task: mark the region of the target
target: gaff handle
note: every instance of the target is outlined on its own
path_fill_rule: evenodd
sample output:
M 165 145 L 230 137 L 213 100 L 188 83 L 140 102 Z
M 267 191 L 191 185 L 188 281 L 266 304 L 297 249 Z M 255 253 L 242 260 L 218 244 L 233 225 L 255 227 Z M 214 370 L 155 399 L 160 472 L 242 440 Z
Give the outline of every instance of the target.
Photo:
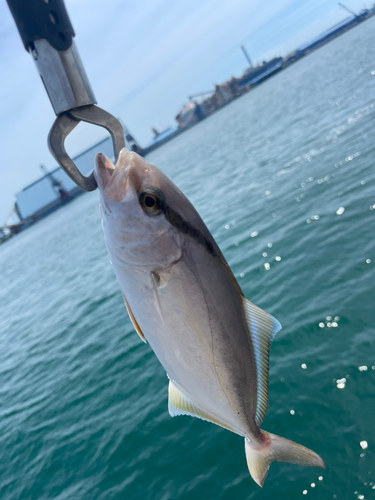
M 35 40 L 45 39 L 55 49 L 59 51 L 63 51 L 67 50 L 71 47 L 75 34 L 66 9 L 63 0 L 7 0 L 8 4 L 17 26 L 19 32 L 26 50 L 29 52 Z
M 80 107 L 95 104 L 97 102 L 75 44 L 73 38 L 75 34 L 69 19 L 63 0 L 7 0 L 9 6 L 14 18 L 26 50 L 30 52 L 34 60 L 56 115 Z

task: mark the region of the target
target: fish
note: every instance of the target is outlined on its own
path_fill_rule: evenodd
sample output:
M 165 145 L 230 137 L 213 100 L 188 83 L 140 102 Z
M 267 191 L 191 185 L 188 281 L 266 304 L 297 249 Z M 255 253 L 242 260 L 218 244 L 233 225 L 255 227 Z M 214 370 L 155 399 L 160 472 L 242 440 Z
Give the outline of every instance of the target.
M 322 458 L 310 449 L 291 441 L 260 429 L 268 404 L 268 386 L 269 356 L 272 339 L 282 326 L 275 318 L 246 299 L 226 260 L 210 232 L 189 200 L 163 172 L 137 154 L 124 148 L 120 153 L 115 166 L 103 153 L 96 156 L 94 174 L 98 185 L 104 237 L 112 265 L 119 284 L 130 319 L 141 340 L 148 343 L 164 368 L 169 379 L 168 410 L 171 416 L 190 415 L 216 424 L 243 437 L 248 469 L 255 482 L 262 487 L 272 461 L 278 461 L 326 468 Z

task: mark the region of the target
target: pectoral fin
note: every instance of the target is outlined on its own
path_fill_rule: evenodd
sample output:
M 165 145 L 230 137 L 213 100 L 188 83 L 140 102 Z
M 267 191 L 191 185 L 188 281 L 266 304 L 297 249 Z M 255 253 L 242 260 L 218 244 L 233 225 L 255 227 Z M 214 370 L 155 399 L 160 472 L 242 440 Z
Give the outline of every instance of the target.
M 182 415 L 187 415 L 199 418 L 213 423 L 223 427 L 233 432 L 237 432 L 230 427 L 230 426 L 220 419 L 210 414 L 197 405 L 180 390 L 176 386 L 170 379 L 169 384 L 169 391 L 168 410 L 171 417 Z
M 134 316 L 132 311 L 124 295 L 123 296 L 125 305 L 131 321 L 135 330 L 141 339 L 144 343 L 147 343 L 146 339 Z

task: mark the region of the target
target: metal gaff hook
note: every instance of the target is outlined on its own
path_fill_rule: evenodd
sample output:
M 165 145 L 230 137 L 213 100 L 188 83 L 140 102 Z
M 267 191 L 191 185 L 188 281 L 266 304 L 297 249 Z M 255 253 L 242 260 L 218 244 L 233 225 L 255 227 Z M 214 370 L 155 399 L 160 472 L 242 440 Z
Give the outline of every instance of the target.
M 123 128 L 120 122 L 112 115 L 101 108 L 94 105 L 90 105 L 80 107 L 61 113 L 56 119 L 50 131 L 48 138 L 48 144 L 51 153 L 59 164 L 70 178 L 82 189 L 86 191 L 94 191 L 98 186 L 93 172 L 87 177 L 82 174 L 67 153 L 64 144 L 66 138 L 73 129 L 82 121 L 103 127 L 110 133 L 112 141 L 115 159 L 116 162 L 120 152 L 125 146 L 125 140 Z

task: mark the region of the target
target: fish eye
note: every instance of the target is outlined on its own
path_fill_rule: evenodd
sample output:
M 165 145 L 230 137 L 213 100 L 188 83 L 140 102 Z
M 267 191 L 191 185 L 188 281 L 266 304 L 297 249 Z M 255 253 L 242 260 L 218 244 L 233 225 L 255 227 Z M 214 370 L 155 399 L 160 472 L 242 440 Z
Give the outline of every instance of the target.
M 154 196 L 150 195 L 146 195 L 143 200 L 144 206 L 148 209 L 153 209 L 155 208 L 157 204 L 157 200 Z
M 157 215 L 161 213 L 163 206 L 164 201 L 164 197 L 162 193 L 158 189 L 154 188 L 147 188 L 139 195 L 139 201 L 142 208 L 147 215 Z

